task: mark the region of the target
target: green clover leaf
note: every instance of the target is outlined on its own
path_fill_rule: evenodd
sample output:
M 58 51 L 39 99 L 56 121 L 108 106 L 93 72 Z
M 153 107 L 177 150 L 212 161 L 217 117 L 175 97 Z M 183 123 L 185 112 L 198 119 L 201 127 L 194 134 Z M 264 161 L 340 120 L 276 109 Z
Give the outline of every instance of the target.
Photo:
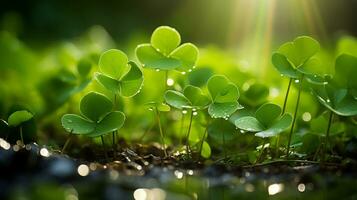
M 179 33 L 173 28 L 166 26 L 161 26 L 155 29 L 151 37 L 150 44 L 143 44 L 139 45 L 136 49 L 136 55 L 138 59 L 143 66 L 147 68 L 163 70 L 176 70 L 184 72 L 189 71 L 194 67 L 198 58 L 198 48 L 191 43 L 185 43 L 180 46 L 181 38 Z
M 92 92 L 83 97 L 80 103 L 80 110 L 83 117 L 75 114 L 66 114 L 61 118 L 62 125 L 65 129 L 67 131 L 73 134 L 83 134 L 90 137 L 95 137 L 103 135 L 119 129 L 123 126 L 125 119 L 125 114 L 119 111 L 111 111 L 113 106 L 112 102 L 108 98 L 101 94 Z
M 255 112 L 255 117 L 251 116 L 246 116 L 236 119 L 234 123 L 235 123 L 236 127 L 246 131 L 252 132 L 256 132 L 255 136 L 262 137 L 262 138 L 271 137 L 275 136 L 289 128 L 292 122 L 292 117 L 290 114 L 286 113 L 280 117 L 281 112 L 281 108 L 277 105 L 270 103 L 266 103 L 257 109 L 256 114 Z
M 17 111 L 11 114 L 8 119 L 8 125 L 11 126 L 16 127 L 25 122 L 33 118 L 33 114 L 26 110 L 19 110 L 21 111 Z
M 122 51 L 114 49 L 112 49 L 103 53 L 100 58 L 99 63 L 99 67 L 102 73 L 95 73 L 95 79 L 104 87 L 108 90 L 115 94 L 120 94 L 126 97 L 131 97 L 137 94 L 142 86 L 144 80 L 142 71 L 138 67 L 135 62 L 129 61 L 126 55 Z
M 172 106 L 179 109 L 183 109 L 187 108 L 200 110 L 206 108 L 210 102 L 209 98 L 205 95 L 203 93 L 201 89 L 197 87 L 189 85 L 184 88 L 184 89 L 183 93 L 171 90 L 166 91 L 164 98 L 167 103 Z
M 241 108 L 241 107 L 238 102 L 239 96 L 240 96 L 238 88 L 224 76 L 220 75 L 216 75 L 211 77 L 208 81 L 207 85 L 211 98 L 211 103 L 209 107 L 208 111 L 211 117 L 216 118 L 227 118 L 231 115 L 237 110 Z

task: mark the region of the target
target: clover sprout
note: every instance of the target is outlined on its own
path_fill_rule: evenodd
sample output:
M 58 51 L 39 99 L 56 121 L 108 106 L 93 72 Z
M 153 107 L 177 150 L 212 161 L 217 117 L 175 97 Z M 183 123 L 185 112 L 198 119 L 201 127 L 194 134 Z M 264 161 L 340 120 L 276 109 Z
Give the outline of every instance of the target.
M 25 144 L 24 141 L 22 126 L 23 123 L 27 121 L 28 121 L 33 118 L 33 114 L 26 110 L 19 110 L 21 111 L 16 111 L 9 116 L 8 121 L 8 126 L 13 127 L 19 127 L 20 132 L 20 136 L 22 144 Z
M 186 136 L 186 150 L 189 155 L 190 151 L 189 138 L 194 114 L 199 110 L 201 110 L 207 108 L 210 102 L 210 100 L 207 96 L 203 94 L 202 90 L 200 88 L 193 86 L 189 85 L 184 88 L 183 93 L 171 90 L 166 91 L 165 95 L 164 97 L 166 102 L 173 107 L 182 110 L 190 109 L 191 110 L 190 115 L 190 121 L 188 129 Z
M 173 70 L 179 71 L 184 74 L 192 71 L 196 64 L 198 57 L 198 48 L 194 44 L 190 43 L 185 43 L 181 44 L 181 37 L 177 30 L 173 28 L 166 26 L 161 26 L 157 28 L 152 32 L 150 43 L 142 44 L 136 47 L 136 55 L 138 59 L 144 68 L 160 71 L 160 70 L 165 71 L 165 75 L 167 80 L 167 76 L 168 71 Z M 166 81 L 165 79 L 165 88 L 166 86 Z
M 80 109 L 81 115 L 71 114 L 66 114 L 61 118 L 62 125 L 65 129 L 65 130 L 71 134 L 82 135 L 90 137 L 101 137 L 103 145 L 104 146 L 104 142 L 103 135 L 110 133 L 119 129 L 123 126 L 125 119 L 125 114 L 119 111 L 112 111 L 113 103 L 105 96 L 99 93 L 94 92 L 90 92 L 81 99 L 80 104 Z

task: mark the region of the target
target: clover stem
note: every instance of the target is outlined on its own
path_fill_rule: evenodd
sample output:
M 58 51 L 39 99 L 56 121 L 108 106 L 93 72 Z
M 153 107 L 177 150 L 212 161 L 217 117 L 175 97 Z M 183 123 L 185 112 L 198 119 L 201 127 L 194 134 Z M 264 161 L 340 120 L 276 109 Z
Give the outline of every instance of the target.
M 166 91 L 168 87 L 167 88 L 168 84 L 167 86 L 168 72 L 168 70 L 165 70 L 165 78 L 164 82 L 165 88 L 164 86 L 165 90 Z
M 140 142 L 142 142 L 142 141 L 147 134 L 148 133 L 151 131 L 155 124 L 153 121 L 150 126 L 143 134 L 139 139 Z
M 262 147 L 259 155 L 254 164 L 257 164 L 261 159 L 263 155 L 263 153 L 265 149 L 266 140 L 264 137 Z
M 302 89 L 303 75 L 302 76 L 300 79 L 299 84 L 300 84 L 299 86 L 298 95 L 296 103 L 295 108 L 293 119 L 293 120 L 290 131 L 288 140 L 286 156 L 286 159 L 288 159 L 289 155 L 291 140 L 295 125 L 296 119 L 297 114 L 300 100 L 301 93 Z
M 71 140 L 73 135 L 72 134 L 73 129 L 72 131 L 71 129 L 71 131 L 68 138 L 67 139 L 62 149 L 61 154 L 63 154 L 70 143 Z
M 199 152 L 201 156 L 203 146 L 204 140 L 207 134 L 208 130 L 208 126 L 210 122 L 209 121 L 208 119 L 207 123 L 204 133 L 203 137 L 202 137 L 200 146 L 199 151 Z
M 289 82 L 286 92 L 284 101 L 281 115 L 283 115 L 285 112 L 287 104 L 288 97 L 289 95 L 290 89 L 293 79 L 291 78 L 290 77 Z M 280 139 L 280 135 L 278 135 L 277 137 L 276 144 L 276 148 L 275 146 L 276 151 L 275 153 L 275 157 L 279 157 L 279 153 Z
M 222 140 L 223 148 L 224 158 L 227 159 L 227 154 L 226 149 L 225 145 L 226 147 L 225 140 L 225 136 L 223 135 L 225 135 L 223 132 L 222 136 Z
M 193 117 L 193 112 L 191 109 L 190 120 L 187 133 L 186 138 L 186 147 L 187 155 L 190 155 L 191 151 L 190 153 L 191 150 L 189 144 L 189 137 L 191 129 Z
M 168 156 L 167 154 L 165 141 L 164 138 L 164 134 L 162 128 L 160 116 L 160 113 L 158 109 L 157 108 L 156 106 L 155 110 L 156 108 L 156 115 L 159 127 L 160 134 L 161 136 L 161 141 L 163 146 L 163 150 L 166 158 Z
M 23 130 L 21 125 L 20 128 L 20 135 L 21 141 L 24 146 L 25 142 L 24 144 L 23 134 Z
M 326 151 L 327 147 L 329 144 L 329 137 L 331 125 L 333 117 L 333 113 L 334 112 L 330 111 L 329 119 L 327 128 L 326 133 L 325 144 L 323 146 L 322 162 L 323 164 L 325 160 Z
M 104 137 L 102 136 L 100 136 L 101 138 L 103 148 L 106 160 L 109 161 L 107 151 L 104 140 Z
M 113 131 L 112 134 L 112 143 L 114 154 L 114 158 L 116 158 L 116 145 L 117 131 Z M 114 103 L 113 107 L 115 111 L 116 110 L 117 94 L 114 94 L 114 101 L 113 105 Z
M 184 124 L 185 120 L 185 116 L 183 113 L 182 115 L 180 128 L 180 145 L 184 144 L 182 142 L 182 138 L 184 137 L 181 137 L 183 134 Z

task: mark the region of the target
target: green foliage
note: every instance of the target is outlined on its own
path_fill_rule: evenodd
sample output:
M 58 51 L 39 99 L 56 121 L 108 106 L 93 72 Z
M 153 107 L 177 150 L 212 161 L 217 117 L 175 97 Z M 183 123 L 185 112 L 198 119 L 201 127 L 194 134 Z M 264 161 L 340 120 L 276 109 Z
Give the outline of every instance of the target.
M 227 118 L 231 116 L 234 112 L 241 108 L 238 102 L 239 96 L 240 96 L 239 91 L 235 84 L 229 81 L 225 76 L 219 75 L 215 75 L 208 80 L 207 87 L 211 97 L 211 104 L 209 105 L 208 112 L 212 118 Z
M 93 92 L 86 94 L 82 99 L 80 103 L 80 110 L 83 117 L 78 115 L 72 114 L 66 114 L 61 118 L 62 124 L 65 130 L 73 134 L 82 134 L 91 137 L 97 137 L 111 132 L 119 129 L 123 126 L 125 119 L 125 114 L 119 111 L 111 111 L 113 106 L 112 102 L 108 98 L 101 94 Z
M 204 109 L 207 107 L 210 102 L 209 98 L 205 95 L 203 93 L 201 89 L 197 87 L 189 85 L 184 88 L 183 93 L 171 90 L 166 91 L 165 96 L 164 96 L 167 103 L 173 107 L 177 108 L 178 109 L 195 109 L 199 110 Z
M 136 55 L 139 61 L 142 63 L 143 67 L 160 70 L 175 70 L 185 72 L 191 71 L 195 66 L 198 56 L 198 50 L 196 46 L 191 43 L 185 43 L 180 45 L 181 41 L 180 34 L 173 28 L 166 26 L 162 26 L 155 29 L 151 37 L 151 44 L 143 44 L 139 45 L 136 49 Z
M 281 112 L 281 108 L 277 105 L 271 103 L 267 103 L 258 108 L 255 114 L 255 117 L 251 116 L 246 116 L 239 118 L 234 122 L 237 128 L 250 132 L 256 132 L 256 136 L 264 138 L 269 137 L 273 137 L 284 131 L 289 128 L 292 122 L 292 116 L 287 113 L 283 114 L 280 118 Z
M 322 85 L 311 85 L 312 90 L 315 95 L 321 104 L 338 115 L 345 116 L 352 116 L 357 115 L 357 105 L 356 96 L 357 86 L 357 82 L 354 76 L 357 72 L 357 58 L 353 56 L 342 54 L 336 59 L 335 68 L 335 74 L 332 79 L 328 79 L 328 84 Z
M 96 73 L 95 78 L 98 82 L 108 90 L 115 94 L 119 94 L 126 97 L 131 97 L 137 94 L 142 86 L 144 78 L 142 72 L 136 64 L 136 63 L 131 61 L 129 62 L 126 54 L 119 50 L 112 49 L 103 53 L 100 58 L 99 63 L 99 67 L 102 73 Z
M 11 126 L 15 127 L 20 125 L 25 122 L 33 118 L 33 114 L 26 110 L 19 110 L 21 111 L 17 111 L 11 114 L 8 119 L 8 125 Z
M 283 75 L 295 79 L 299 78 L 304 75 L 307 80 L 314 83 L 319 84 L 324 84 L 324 79 L 319 74 L 321 65 L 318 59 L 313 56 L 319 51 L 320 47 L 319 43 L 311 37 L 305 36 L 300 36 L 295 39 L 291 42 L 287 42 L 280 47 L 277 52 L 274 53 L 272 57 L 272 62 L 276 69 Z

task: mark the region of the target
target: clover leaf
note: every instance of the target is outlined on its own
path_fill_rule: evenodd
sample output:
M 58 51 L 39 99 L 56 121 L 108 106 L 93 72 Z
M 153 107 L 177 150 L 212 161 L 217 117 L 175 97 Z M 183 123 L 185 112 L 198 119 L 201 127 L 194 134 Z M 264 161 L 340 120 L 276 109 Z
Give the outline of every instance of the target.
M 328 85 L 311 85 L 312 90 L 315 95 L 320 103 L 333 112 L 338 115 L 345 116 L 352 116 L 357 115 L 357 99 L 356 101 L 357 82 L 354 77 L 357 72 L 357 58 L 346 54 L 342 54 L 336 59 L 335 68 L 335 74 L 332 79 L 328 80 Z
M 183 109 L 187 108 L 200 110 L 206 108 L 210 102 L 209 98 L 205 95 L 203 93 L 201 89 L 197 87 L 189 85 L 184 88 L 183 93 L 171 90 L 166 91 L 165 95 L 164 97 L 166 102 L 170 105 L 178 109 Z
M 101 73 L 95 73 L 95 79 L 103 86 L 108 90 L 115 94 L 120 94 L 126 97 L 131 97 L 137 94 L 142 86 L 144 78 L 142 72 L 136 64 L 135 62 L 129 61 L 125 53 L 119 50 L 112 49 L 103 53 L 100 58 L 99 62 L 99 66 Z
M 209 106 L 208 111 L 211 117 L 216 118 L 227 118 L 231 115 L 237 110 L 241 108 L 243 108 L 239 105 L 238 100 L 240 95 L 239 92 L 238 88 L 224 76 L 220 75 L 216 75 L 211 77 L 208 81 L 207 85 L 211 98 L 211 103 Z
M 8 119 L 8 125 L 11 126 L 16 127 L 29 120 L 33 118 L 33 114 L 26 110 L 19 110 L 21 111 L 17 111 L 11 114 Z
M 150 44 L 143 44 L 139 45 L 136 49 L 136 55 L 143 67 L 154 69 L 163 70 L 176 70 L 184 72 L 189 71 L 195 66 L 198 56 L 198 50 L 196 46 L 191 43 L 185 43 L 180 45 L 181 41 L 180 34 L 173 28 L 166 26 L 159 26 L 152 34 Z
M 90 137 L 95 137 L 103 135 L 119 129 L 123 126 L 125 119 L 125 114 L 119 111 L 111 111 L 113 106 L 112 102 L 108 98 L 101 94 L 93 92 L 90 92 L 81 99 L 80 105 L 80 109 L 82 116 L 74 114 L 65 114 L 61 119 L 63 127 L 69 132 L 73 134 L 83 134 Z
M 274 53 L 272 57 L 272 62 L 274 66 L 281 74 L 291 78 L 297 79 L 304 75 L 307 80 L 316 84 L 325 84 L 324 79 L 318 74 L 318 70 L 316 68 L 320 67 L 320 63 L 319 60 L 313 57 L 319 50 L 320 46 L 318 42 L 312 38 L 307 36 L 300 36 L 295 39 L 291 42 L 287 42 L 280 47 L 277 52 Z
M 279 117 L 281 114 L 281 110 L 280 106 L 270 103 L 266 103 L 257 109 L 256 114 L 255 112 L 255 117 L 251 116 L 246 116 L 239 118 L 234 122 L 237 127 L 243 130 L 251 132 L 256 132 L 255 136 L 262 137 L 262 138 L 271 137 L 275 136 L 289 128 L 292 122 L 292 117 L 290 114 L 286 113 Z

